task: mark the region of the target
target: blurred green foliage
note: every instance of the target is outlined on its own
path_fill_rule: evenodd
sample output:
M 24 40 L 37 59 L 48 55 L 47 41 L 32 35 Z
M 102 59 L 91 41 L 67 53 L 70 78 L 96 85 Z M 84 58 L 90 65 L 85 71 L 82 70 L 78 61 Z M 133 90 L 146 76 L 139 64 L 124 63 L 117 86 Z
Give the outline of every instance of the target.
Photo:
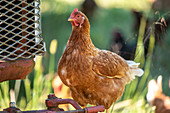
M 150 79 L 155 78 L 159 75 L 163 75 L 163 91 L 166 95 L 170 95 L 170 91 L 168 89 L 168 77 L 170 72 L 169 68 L 170 68 L 169 58 L 170 52 L 168 49 L 170 46 L 168 43 L 170 43 L 170 39 L 166 38 L 163 45 L 160 43 L 154 47 L 154 37 L 152 31 L 150 36 L 149 51 L 149 55 L 145 60 L 144 56 L 143 39 L 142 39 L 146 22 L 147 21 L 143 20 L 140 28 L 139 33 L 140 34 L 138 38 L 133 34 L 134 18 L 130 9 L 130 7 L 134 8 L 134 6 L 130 4 L 136 0 L 130 0 L 129 6 L 126 6 L 126 8 L 119 8 L 115 6 L 117 8 L 104 8 L 99 6 L 94 16 L 90 21 L 91 25 L 91 36 L 92 40 L 96 47 L 103 49 L 108 49 L 110 45 L 111 38 L 111 34 L 114 29 L 120 29 L 122 32 L 130 42 L 138 41 L 138 47 L 136 52 L 136 56 L 137 56 L 135 60 L 141 62 L 145 73 L 141 78 L 136 78 L 134 81 L 127 85 L 124 94 L 118 102 L 123 102 L 126 100 L 130 100 L 131 102 L 125 106 L 115 110 L 113 109 L 114 113 L 134 113 L 138 112 L 143 113 L 154 113 L 154 108 L 149 106 L 146 101 L 145 98 L 147 91 L 147 84 Z M 79 9 L 82 2 L 79 0 L 79 2 L 72 5 L 66 0 L 62 2 L 58 0 L 41 0 L 42 2 L 41 6 L 42 12 L 41 17 L 42 15 L 42 36 L 46 44 L 47 51 L 45 55 L 37 57 L 35 67 L 33 71 L 25 80 L 7 81 L 0 84 L 0 110 L 7 107 L 10 100 L 10 90 L 14 90 L 17 106 L 22 110 L 37 110 L 45 108 L 45 100 L 48 94 L 53 93 L 52 84 L 51 84 L 54 74 L 57 70 L 57 65 L 58 61 L 62 54 L 72 30 L 70 22 L 67 22 L 67 20 L 74 8 L 78 7 Z M 58 49 L 56 52 L 50 52 L 50 44 L 53 39 L 57 39 L 57 46 L 51 46 Z M 140 7 L 139 9 L 149 13 L 149 5 L 142 8 Z M 143 4 L 142 0 L 139 1 Z M 118 2 L 114 4 L 119 4 Z M 144 65 L 144 60 L 146 62 Z

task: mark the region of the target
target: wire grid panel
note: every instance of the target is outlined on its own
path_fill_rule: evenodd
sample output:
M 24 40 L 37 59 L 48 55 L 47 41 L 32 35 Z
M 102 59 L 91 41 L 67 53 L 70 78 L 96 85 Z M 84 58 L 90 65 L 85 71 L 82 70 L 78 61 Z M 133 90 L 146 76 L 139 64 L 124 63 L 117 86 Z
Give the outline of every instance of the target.
M 0 60 L 15 60 L 19 58 L 23 58 L 26 59 L 34 57 L 36 55 L 40 55 L 44 53 L 45 51 L 45 45 L 42 38 L 41 39 L 40 18 L 40 0 L 1 0 L 0 3 L 0 12 L 1 10 L 0 19 L 0 28 L 1 26 L 0 33 Z

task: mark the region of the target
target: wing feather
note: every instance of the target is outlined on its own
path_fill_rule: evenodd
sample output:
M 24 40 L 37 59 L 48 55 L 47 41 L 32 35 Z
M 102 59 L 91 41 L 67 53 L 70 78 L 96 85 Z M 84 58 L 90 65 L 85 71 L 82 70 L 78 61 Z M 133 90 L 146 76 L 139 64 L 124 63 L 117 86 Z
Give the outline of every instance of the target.
M 118 55 L 109 51 L 103 50 L 99 50 L 98 55 L 96 55 L 93 59 L 93 61 L 92 70 L 99 75 L 104 77 L 113 78 L 121 78 L 121 77 L 126 75 L 126 71 L 129 71 L 129 67 L 126 61 Z

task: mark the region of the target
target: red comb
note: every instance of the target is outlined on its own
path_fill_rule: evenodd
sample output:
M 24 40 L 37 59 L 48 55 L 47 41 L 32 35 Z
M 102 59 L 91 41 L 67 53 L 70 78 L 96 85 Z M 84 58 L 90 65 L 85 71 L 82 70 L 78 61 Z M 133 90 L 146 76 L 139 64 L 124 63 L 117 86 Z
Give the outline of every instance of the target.
M 71 12 L 71 17 L 73 17 L 75 12 L 79 11 L 78 10 L 76 7 L 72 13 Z

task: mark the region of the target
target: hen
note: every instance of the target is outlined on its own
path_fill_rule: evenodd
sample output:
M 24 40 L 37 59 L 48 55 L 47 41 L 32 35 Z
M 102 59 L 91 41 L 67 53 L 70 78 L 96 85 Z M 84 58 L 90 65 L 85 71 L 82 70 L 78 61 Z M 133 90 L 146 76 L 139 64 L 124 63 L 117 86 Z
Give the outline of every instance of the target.
M 126 60 L 130 60 L 134 59 L 135 55 L 136 48 L 137 44 L 136 43 L 132 43 L 128 41 L 125 41 L 125 38 L 123 34 L 120 30 L 114 30 L 112 33 L 112 37 L 110 49 L 109 50 L 116 53 L 122 57 Z
M 151 105 L 156 107 L 155 112 L 156 113 L 170 113 L 170 97 L 167 96 L 163 94 L 162 89 L 162 76 L 159 76 L 157 79 L 157 81 L 153 80 L 150 81 L 148 85 L 148 89 L 147 96 L 146 95 L 147 100 L 149 103 Z
M 88 16 L 86 17 L 90 17 L 90 18 L 94 16 L 95 12 L 96 8 L 97 10 L 97 5 L 95 1 L 93 0 L 84 0 L 84 1 L 81 6 L 81 11 L 86 15 Z
M 75 9 L 72 13 L 68 21 L 71 21 L 72 27 L 72 32 L 67 44 L 66 48 L 59 62 L 57 71 L 63 83 L 69 87 L 73 98 L 76 102 L 82 106 L 86 106 L 88 103 L 94 105 L 104 105 L 106 109 L 109 109 L 112 104 L 121 96 L 124 90 L 126 84 L 136 77 L 134 75 L 140 76 L 143 74 L 143 70 L 138 67 L 139 63 L 136 63 L 132 61 L 126 61 L 118 55 L 112 52 L 104 50 L 100 50 L 94 46 L 91 40 L 90 35 L 90 25 L 87 17 L 81 12 Z

